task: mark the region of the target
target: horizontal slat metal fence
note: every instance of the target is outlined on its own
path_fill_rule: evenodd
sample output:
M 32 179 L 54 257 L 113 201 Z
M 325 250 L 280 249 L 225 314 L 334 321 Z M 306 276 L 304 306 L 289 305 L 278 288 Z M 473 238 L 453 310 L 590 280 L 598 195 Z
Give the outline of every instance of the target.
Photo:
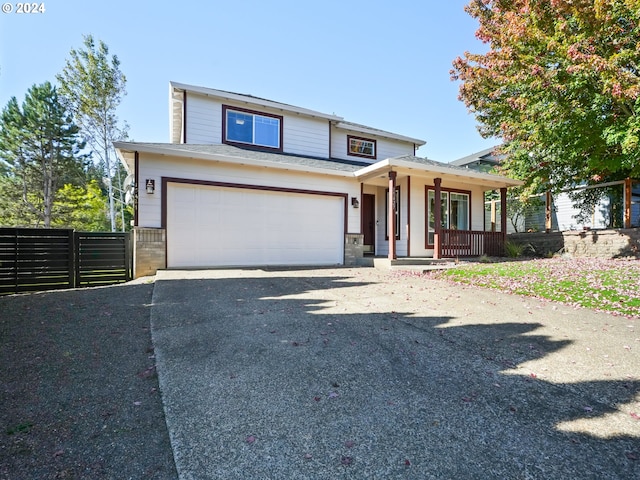
M 94 286 L 125 282 L 132 279 L 132 270 L 130 235 L 126 233 L 115 233 L 75 232 L 75 263 L 76 267 L 75 280 L 75 287 Z
M 73 270 L 73 230 L 56 230 L 8 228 L 0 228 L 0 294 L 63 288 L 69 288 L 73 286 L 74 277 Z
M 103 285 L 128 281 L 132 278 L 132 257 L 129 233 L 85 233 L 67 229 L 0 228 L 0 294 L 5 294 L 96 285 Z

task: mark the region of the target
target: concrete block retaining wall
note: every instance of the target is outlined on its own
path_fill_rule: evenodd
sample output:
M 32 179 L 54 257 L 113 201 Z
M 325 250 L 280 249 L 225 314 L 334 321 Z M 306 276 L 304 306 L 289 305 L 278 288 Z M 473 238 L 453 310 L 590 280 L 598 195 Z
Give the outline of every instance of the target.
M 506 239 L 515 243 L 531 245 L 535 251 L 536 255 L 544 256 L 554 253 L 562 253 L 576 257 L 589 257 L 608 258 L 633 257 L 640 258 L 640 228 L 632 229 L 598 230 L 579 231 L 520 233 L 509 234 Z

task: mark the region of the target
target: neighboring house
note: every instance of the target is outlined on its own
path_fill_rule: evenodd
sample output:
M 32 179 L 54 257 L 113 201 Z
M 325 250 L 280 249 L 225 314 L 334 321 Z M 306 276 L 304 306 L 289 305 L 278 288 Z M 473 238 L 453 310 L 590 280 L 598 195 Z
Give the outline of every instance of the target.
M 569 190 L 555 195 L 551 198 L 552 204 L 550 210 L 550 230 L 561 231 L 609 228 L 612 224 L 612 209 L 615 205 L 614 201 L 609 195 L 601 199 L 590 214 L 582 215 L 580 210 L 572 199 Z M 518 216 L 514 216 L 518 209 L 512 208 L 507 227 L 507 233 L 533 231 L 543 231 L 548 228 L 546 222 L 547 214 L 546 199 L 545 195 L 541 195 L 536 203 L 527 207 Z M 499 165 L 503 157 L 494 152 L 497 147 L 492 147 L 450 162 L 450 165 L 467 168 L 475 171 L 490 172 L 495 167 Z M 625 195 L 629 195 L 629 216 L 630 226 L 640 226 L 640 184 L 631 182 L 627 193 L 623 194 L 625 182 L 621 181 L 601 185 L 618 188 L 620 193 L 619 197 L 621 202 Z M 486 204 L 485 216 L 486 220 L 485 225 L 490 229 L 492 215 L 491 210 L 492 204 L 489 200 Z M 576 187 L 575 191 L 579 191 L 581 187 Z M 623 211 L 623 205 L 618 210 Z
M 484 233 L 484 191 L 499 189 L 506 200 L 506 189 L 522 182 L 414 156 L 416 151 L 425 141 L 345 121 L 342 117 L 251 96 L 171 82 L 170 87 L 170 143 L 115 142 L 116 153 L 136 180 L 134 235 L 136 276 L 153 273 L 157 268 L 234 266 L 358 264 L 364 253 L 391 258 L 481 255 L 488 244 L 495 246 L 496 238 Z M 441 209 L 434 209 L 436 197 L 441 197 Z

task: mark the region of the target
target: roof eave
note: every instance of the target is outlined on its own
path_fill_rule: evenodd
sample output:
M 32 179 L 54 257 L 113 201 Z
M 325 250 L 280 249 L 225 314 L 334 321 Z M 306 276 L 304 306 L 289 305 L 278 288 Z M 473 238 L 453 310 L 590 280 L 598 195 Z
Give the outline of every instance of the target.
M 240 102 L 252 105 L 256 105 L 268 108 L 295 113 L 306 116 L 320 118 L 338 122 L 344 120 L 341 116 L 331 115 L 316 111 L 259 98 L 246 95 L 203 87 L 194 86 L 171 81 L 170 86 L 172 91 L 180 90 L 181 91 L 191 92 L 220 99 Z
M 336 128 L 344 130 L 386 138 L 407 142 L 411 143 L 419 147 L 427 144 L 424 140 L 384 131 L 369 127 L 342 122 L 335 123 Z
M 221 154 L 212 154 L 204 152 L 198 152 L 186 150 L 172 149 L 170 144 L 166 147 L 162 147 L 124 142 L 114 142 L 114 146 L 118 155 L 122 158 L 129 158 L 125 153 L 142 152 L 160 155 L 222 162 L 231 164 L 271 168 L 308 173 L 312 173 L 344 177 L 353 178 L 353 172 L 330 169 L 325 169 L 317 167 L 276 162 L 272 162 L 265 160 L 250 159 L 243 157 Z
M 418 163 L 406 161 L 394 158 L 389 158 L 366 167 L 355 172 L 356 179 L 365 180 L 393 170 L 420 171 L 438 175 L 439 174 L 448 177 L 457 177 L 463 180 L 476 180 L 476 183 L 492 188 L 497 188 L 521 186 L 525 182 L 505 177 L 479 172 L 472 170 L 453 169 L 446 166 L 430 165 L 422 165 Z

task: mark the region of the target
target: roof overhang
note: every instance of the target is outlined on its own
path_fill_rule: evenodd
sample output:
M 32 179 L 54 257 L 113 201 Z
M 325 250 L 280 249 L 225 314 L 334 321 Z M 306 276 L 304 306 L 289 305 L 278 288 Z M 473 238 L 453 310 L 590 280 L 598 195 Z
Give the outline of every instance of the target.
M 233 155 L 217 153 L 210 153 L 194 150 L 184 150 L 178 145 L 168 144 L 158 145 L 140 144 L 128 142 L 114 142 L 113 144 L 120 160 L 125 166 L 129 173 L 133 172 L 135 168 L 135 153 L 140 152 L 150 154 L 228 163 L 236 165 L 271 168 L 290 171 L 295 171 L 303 173 L 311 173 L 344 177 L 353 178 L 353 172 L 311 166 L 309 165 L 298 165 L 294 163 L 287 163 L 257 159 L 252 159 L 239 155 Z
M 351 122 L 336 122 L 334 127 L 363 135 L 371 135 L 411 143 L 418 147 L 426 144 L 426 141 L 419 139 L 405 136 L 360 125 L 349 123 Z
M 396 172 L 399 178 L 408 176 L 426 178 L 441 178 L 447 182 L 465 183 L 480 186 L 487 190 L 513 187 L 523 185 L 522 181 L 459 167 L 453 167 L 447 164 L 411 157 L 401 157 L 389 158 L 361 168 L 345 169 L 325 168 L 320 166 L 324 161 L 317 159 L 309 159 L 316 164 L 290 162 L 276 157 L 272 160 L 265 158 L 250 158 L 241 152 L 210 152 L 198 149 L 196 145 L 189 146 L 182 144 L 153 144 L 129 142 L 113 142 L 117 155 L 130 174 L 135 168 L 136 152 L 141 153 L 225 163 L 242 166 L 259 167 L 306 173 L 328 175 L 353 179 L 366 184 L 384 186 L 388 180 L 388 174 L 392 171 Z
M 290 112 L 312 117 L 321 118 L 333 121 L 343 121 L 342 117 L 299 107 L 248 95 L 231 92 L 209 88 L 189 85 L 176 82 L 170 82 L 170 88 L 172 92 L 180 91 L 181 92 L 190 92 L 219 99 L 255 105 L 278 110 Z
M 513 187 L 523 185 L 523 181 L 512 179 L 506 177 L 460 168 L 452 168 L 446 165 L 426 164 L 404 160 L 400 158 L 389 158 L 355 171 L 354 176 L 361 182 L 378 184 L 382 185 L 388 182 L 388 172 L 395 171 L 400 177 L 407 176 L 437 178 L 441 178 L 445 181 L 468 183 L 479 185 L 488 190 Z

